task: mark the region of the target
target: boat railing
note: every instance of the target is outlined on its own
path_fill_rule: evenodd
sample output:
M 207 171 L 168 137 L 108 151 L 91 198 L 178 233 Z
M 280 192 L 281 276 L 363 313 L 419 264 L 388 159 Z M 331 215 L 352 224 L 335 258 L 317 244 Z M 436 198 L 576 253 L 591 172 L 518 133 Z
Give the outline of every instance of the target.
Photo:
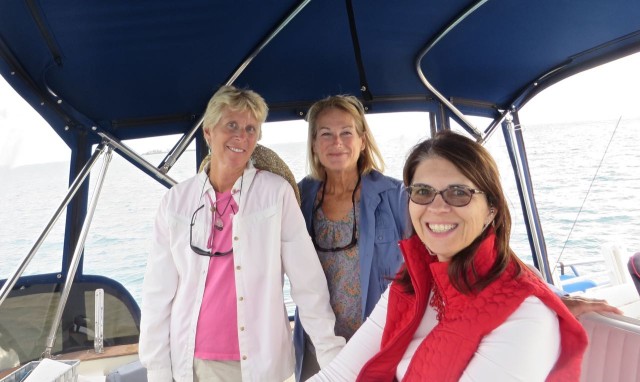
M 564 291 L 569 293 L 578 292 L 584 292 L 588 289 L 603 286 L 612 285 L 610 273 L 606 268 L 605 260 L 586 260 L 588 261 L 564 262 L 559 262 L 558 266 L 560 273 L 559 277 L 561 286 Z M 599 265 L 606 270 L 601 270 L 586 272 L 583 270 L 588 267 L 592 268 Z
M 94 190 L 74 251 L 71 261 L 67 269 L 56 276 L 64 283 L 60 291 L 60 296 L 57 305 L 55 314 L 51 317 L 49 332 L 41 357 L 51 358 L 54 350 L 54 346 L 60 334 L 60 328 L 63 317 L 73 286 L 76 281 L 76 273 L 84 252 L 84 245 L 96 207 L 114 148 L 109 142 L 103 141 L 96 149 L 93 155 L 71 185 L 66 196 L 54 214 L 31 250 L 25 257 L 17 268 L 1 286 L 0 291 L 0 307 L 4 303 L 32 259 L 50 232 L 53 226 L 91 172 L 92 168 L 99 158 L 103 156 L 103 163 L 95 185 Z M 99 343 L 95 345 L 100 349 L 103 346 Z M 102 340 L 102 330 L 99 335 Z
M 580 261 L 558 262 L 559 278 L 563 288 L 567 292 L 584 291 L 589 288 L 607 286 L 613 286 L 627 283 L 631 281 L 626 265 L 630 255 L 623 246 L 619 244 L 609 243 L 604 243 L 600 251 L 602 257 L 593 259 Z
M 559 262 L 560 274 L 561 275 L 567 275 L 566 270 L 570 269 L 575 276 L 579 276 L 579 273 L 577 268 L 578 266 L 587 265 L 591 265 L 605 262 L 602 260 L 589 260 L 589 261 L 567 262 Z
M 90 173 L 92 168 L 100 157 L 108 148 L 104 145 L 99 145 L 90 159 L 83 168 L 70 186 L 67 194 L 53 215 L 43 231 L 30 251 L 25 257 L 14 272 L 8 278 L 0 290 L 0 306 L 9 294 L 20 276 L 23 274 L 29 264 L 57 221 L 73 198 L 82 184 Z

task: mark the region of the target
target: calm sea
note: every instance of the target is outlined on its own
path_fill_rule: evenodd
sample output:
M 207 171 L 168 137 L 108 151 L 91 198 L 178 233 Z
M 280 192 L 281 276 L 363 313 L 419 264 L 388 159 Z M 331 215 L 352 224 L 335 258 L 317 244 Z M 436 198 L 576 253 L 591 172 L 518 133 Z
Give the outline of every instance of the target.
M 616 130 L 616 120 L 564 125 L 544 125 L 524 127 L 524 131 L 538 206 L 551 263 L 602 259 L 602 247 L 613 243 L 630 253 L 640 251 L 640 119 L 623 121 Z M 123 284 L 140 304 L 141 288 L 154 214 L 165 189 L 114 153 L 85 247 L 84 273 L 106 275 Z M 68 163 L 50 163 L 7 169 L 0 168 L 2 212 L 0 216 L 0 279 L 8 277 L 27 254 L 66 193 L 67 185 Z M 502 136 L 498 131 L 487 144 L 500 166 L 502 179 L 510 200 L 513 219 L 512 247 L 524 261 L 532 262 L 512 172 Z M 408 149 L 422 138 L 423 132 L 399 129 L 392 135 L 375 132 L 386 162 L 388 175 L 401 178 L 402 166 Z M 26 274 L 49 273 L 60 269 L 63 238 L 64 214 L 27 268 Z M 298 180 L 305 175 L 305 144 L 299 142 L 270 145 L 289 165 Z M 177 180 L 185 179 L 194 173 L 194 152 L 186 152 L 169 174 Z M 164 158 L 164 154 L 147 154 L 145 158 L 155 165 Z M 285 291 L 290 314 L 293 308 L 286 286 Z

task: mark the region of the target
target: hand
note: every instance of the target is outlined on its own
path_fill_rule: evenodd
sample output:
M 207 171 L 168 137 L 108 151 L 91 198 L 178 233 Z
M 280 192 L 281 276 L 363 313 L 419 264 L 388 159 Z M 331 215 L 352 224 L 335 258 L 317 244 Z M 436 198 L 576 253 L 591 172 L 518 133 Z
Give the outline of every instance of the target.
M 561 298 L 564 303 L 572 314 L 577 317 L 588 312 L 596 312 L 600 313 L 607 312 L 621 315 L 624 313 L 617 308 L 608 304 L 605 300 L 588 298 L 577 296 L 566 296 Z

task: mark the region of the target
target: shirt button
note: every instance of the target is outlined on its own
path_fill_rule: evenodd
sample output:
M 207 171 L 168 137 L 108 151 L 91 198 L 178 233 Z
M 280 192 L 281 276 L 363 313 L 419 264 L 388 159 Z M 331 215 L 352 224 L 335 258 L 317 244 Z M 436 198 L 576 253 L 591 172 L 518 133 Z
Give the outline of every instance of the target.
M 239 297 L 239 301 L 243 301 L 245 299 L 242 297 L 243 296 Z
M 239 237 L 235 236 L 234 239 L 236 241 L 240 240 L 239 239 Z
M 241 266 L 236 266 L 236 270 L 241 270 Z
M 247 360 L 247 356 L 245 354 L 242 358 L 242 360 Z
M 242 326 L 238 329 L 240 329 L 240 331 L 244 331 L 245 330 L 244 326 Z

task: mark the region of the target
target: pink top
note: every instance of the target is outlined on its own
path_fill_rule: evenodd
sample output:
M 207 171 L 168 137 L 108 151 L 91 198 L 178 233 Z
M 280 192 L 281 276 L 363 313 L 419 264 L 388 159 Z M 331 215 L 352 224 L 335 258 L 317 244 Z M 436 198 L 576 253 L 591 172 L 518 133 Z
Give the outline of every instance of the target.
M 233 254 L 232 252 L 223 256 L 211 257 L 196 332 L 195 357 L 199 359 L 214 360 L 240 360 L 238 337 L 236 296 Z M 216 204 L 212 203 L 211 198 L 207 195 L 211 203 L 212 219 L 210 236 L 207 246 L 213 253 L 217 252 L 224 253 L 232 249 L 232 216 L 238 211 L 238 207 L 230 191 L 222 193 L 216 192 Z M 217 217 L 221 218 L 223 225 L 221 230 L 214 226 Z

